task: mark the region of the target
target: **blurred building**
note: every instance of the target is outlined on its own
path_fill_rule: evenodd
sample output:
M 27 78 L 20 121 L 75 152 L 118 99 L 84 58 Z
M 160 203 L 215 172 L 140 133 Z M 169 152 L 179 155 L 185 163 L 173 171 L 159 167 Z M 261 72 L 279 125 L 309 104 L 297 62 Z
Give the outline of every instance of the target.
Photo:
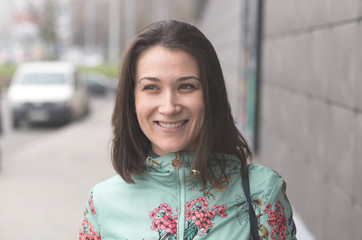
M 280 169 L 292 185 L 289 190 L 293 195 L 294 203 L 308 225 L 318 239 L 359 239 L 362 234 L 362 230 L 359 226 L 362 221 L 362 77 L 362 0 L 338 1 L 301 1 L 293 2 L 283 0 L 276 2 L 265 1 L 262 78 L 261 135 L 260 159 Z M 277 153 L 271 158 L 269 154 L 278 149 Z
M 300 215 L 317 239 L 361 239 L 362 229 L 358 226 L 362 221 L 362 53 L 362 0 L 332 1 L 294 1 L 286 0 L 264 1 L 261 9 L 255 0 L 173 0 L 69 0 L 60 2 L 58 38 L 63 43 L 59 45 L 63 52 L 67 45 L 90 54 L 79 56 L 94 63 L 102 60 L 117 61 L 127 43 L 145 24 L 158 19 L 175 19 L 195 23 L 213 43 L 221 62 L 234 116 L 256 151 L 256 160 L 276 170 L 287 180 L 289 197 Z M 14 49 L 13 53 L 22 53 L 15 43 L 24 39 L 27 44 L 40 35 L 25 30 L 30 28 L 19 28 L 27 37 L 9 41 L 17 28 L 13 24 L 15 11 L 21 13 L 21 5 L 14 10 L 13 4 L 26 0 L 2 0 L 0 10 L 0 64 L 5 49 Z M 20 17 L 17 24 L 32 22 L 31 18 Z
M 8 50 L 10 43 L 11 27 L 10 27 L 12 22 L 11 5 L 11 1 L 9 0 L 4 0 L 1 2 L 0 13 L 0 64 L 4 62 L 8 59 L 9 54 L 9 50 Z
M 17 63 L 32 60 L 59 58 L 67 49 L 72 42 L 72 38 L 73 34 L 71 26 L 72 22 L 71 15 L 71 9 L 70 0 L 58 0 L 54 1 L 48 0 L 2 0 L 0 6 L 0 63 Z
M 90 58 L 101 55 L 104 59 L 110 62 L 118 62 L 126 45 L 135 35 L 142 28 L 147 24 L 155 20 L 166 19 L 177 19 L 187 21 L 191 21 L 195 13 L 193 9 L 196 4 L 191 0 L 175 0 L 171 1 L 167 0 L 72 0 L 73 16 L 73 21 L 74 45 L 86 53 Z
M 258 65 L 256 100 L 255 136 L 257 148 L 256 160 L 276 170 L 287 180 L 289 197 L 308 227 L 318 239 L 361 239 L 362 230 L 359 226 L 362 221 L 362 54 L 362 4 L 361 0 L 337 1 L 298 1 L 280 0 L 278 1 L 264 1 L 261 14 L 263 26 L 260 41 L 260 61 Z M 227 3 L 215 0 L 205 1 L 203 13 L 198 24 L 215 46 L 221 60 L 235 118 L 243 125 L 239 115 L 243 102 L 240 97 L 243 90 L 244 62 L 252 57 L 244 51 L 247 39 L 243 34 L 247 32 L 250 18 L 245 18 L 245 14 L 250 15 L 250 5 L 252 1 L 231 0 Z
M 0 63 L 7 62 L 16 63 L 31 60 L 60 58 L 73 61 L 78 64 L 93 65 L 101 64 L 105 61 L 117 64 L 124 49 L 127 44 L 137 32 L 147 24 L 155 20 L 164 19 L 176 19 L 191 22 L 195 15 L 197 2 L 190 0 L 65 0 L 2 0 L 0 4 Z

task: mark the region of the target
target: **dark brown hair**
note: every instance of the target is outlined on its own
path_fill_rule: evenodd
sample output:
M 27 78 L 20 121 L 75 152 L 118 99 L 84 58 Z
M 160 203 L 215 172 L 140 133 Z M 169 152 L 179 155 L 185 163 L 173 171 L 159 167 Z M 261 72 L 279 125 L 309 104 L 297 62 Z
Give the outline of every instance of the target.
M 136 66 L 140 54 L 151 47 L 158 46 L 185 51 L 195 59 L 199 68 L 204 100 L 204 121 L 197 144 L 192 168 L 200 171 L 199 180 L 204 186 L 208 181 L 219 185 L 221 177 L 225 177 L 225 163 L 222 152 L 235 155 L 240 159 L 242 171 L 244 170 L 248 159 L 252 154 L 245 140 L 235 126 L 227 96 L 224 80 L 220 64 L 213 46 L 200 30 L 189 24 L 172 20 L 173 21 L 158 21 L 150 24 L 141 31 L 130 44 L 124 55 L 120 70 L 120 74 L 115 106 L 112 119 L 113 132 L 112 155 L 112 162 L 115 169 L 126 182 L 133 183 L 132 175 L 140 173 L 145 170 L 145 160 L 151 149 L 151 144 L 140 128 L 135 111 L 135 99 L 134 95 Z M 211 168 L 211 157 L 215 158 L 222 174 L 215 172 L 215 168 Z

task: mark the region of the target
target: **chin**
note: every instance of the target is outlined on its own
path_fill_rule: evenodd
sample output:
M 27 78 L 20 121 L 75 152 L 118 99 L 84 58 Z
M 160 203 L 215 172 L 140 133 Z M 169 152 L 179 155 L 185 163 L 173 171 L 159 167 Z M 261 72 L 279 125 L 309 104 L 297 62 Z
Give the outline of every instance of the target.
M 169 154 L 167 153 L 178 152 L 183 151 L 184 147 L 180 146 L 157 146 L 153 151 L 157 154 L 161 156 L 164 155 Z
M 165 151 L 166 152 L 178 152 L 183 151 L 183 148 L 177 147 L 171 147 L 169 148 L 165 148 L 164 152 Z

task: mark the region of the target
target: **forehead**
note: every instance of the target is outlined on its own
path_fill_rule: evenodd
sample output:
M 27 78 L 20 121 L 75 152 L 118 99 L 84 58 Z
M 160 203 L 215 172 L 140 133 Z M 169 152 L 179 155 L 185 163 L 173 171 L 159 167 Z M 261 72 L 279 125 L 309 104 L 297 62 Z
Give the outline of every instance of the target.
M 184 51 L 179 49 L 170 49 L 165 47 L 159 46 L 155 46 L 150 48 L 149 48 L 141 53 L 136 63 L 136 78 L 143 77 L 140 75 L 149 74 L 165 75 L 176 74 L 188 74 L 199 75 L 199 69 L 198 65 L 196 61 L 191 55 Z

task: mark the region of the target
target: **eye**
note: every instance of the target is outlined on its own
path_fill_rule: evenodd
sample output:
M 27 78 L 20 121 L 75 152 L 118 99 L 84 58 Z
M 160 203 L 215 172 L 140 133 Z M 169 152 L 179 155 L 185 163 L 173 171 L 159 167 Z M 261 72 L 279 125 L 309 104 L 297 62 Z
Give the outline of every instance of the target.
M 145 91 L 155 91 L 159 89 L 157 85 L 150 84 L 148 85 L 143 86 L 142 90 Z
M 195 89 L 195 86 L 192 84 L 183 84 L 179 86 L 179 89 L 182 90 L 188 90 Z

